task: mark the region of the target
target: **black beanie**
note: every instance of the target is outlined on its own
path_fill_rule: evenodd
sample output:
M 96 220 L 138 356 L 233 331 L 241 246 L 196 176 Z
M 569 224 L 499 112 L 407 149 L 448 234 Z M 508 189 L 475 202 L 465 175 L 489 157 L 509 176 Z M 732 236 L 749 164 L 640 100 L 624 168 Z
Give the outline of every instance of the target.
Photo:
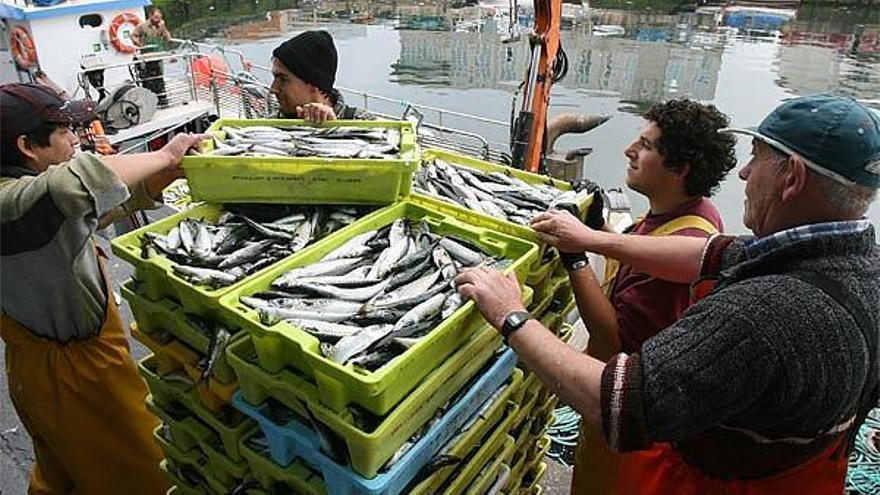
M 330 93 L 334 85 L 337 66 L 337 52 L 331 35 L 325 31 L 306 31 L 286 41 L 274 49 L 273 56 L 295 75 L 305 82 L 313 85 L 326 94 Z

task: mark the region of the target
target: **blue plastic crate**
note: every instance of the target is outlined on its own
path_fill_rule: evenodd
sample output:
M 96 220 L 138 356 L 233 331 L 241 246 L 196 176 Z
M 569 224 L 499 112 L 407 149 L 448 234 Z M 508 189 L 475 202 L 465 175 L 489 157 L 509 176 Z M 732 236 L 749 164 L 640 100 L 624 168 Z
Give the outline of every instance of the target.
M 516 364 L 516 354 L 509 349 L 501 354 L 487 371 L 477 378 L 476 382 L 466 387 L 467 392 L 437 421 L 428 433 L 386 472 L 382 472 L 372 479 L 367 479 L 357 474 L 349 466 L 342 466 L 321 452 L 319 438 L 311 428 L 294 419 L 281 427 L 262 413 L 260 407 L 251 406 L 237 393 L 233 399 L 234 406 L 258 421 L 268 440 L 270 453 L 274 461 L 282 466 L 290 464 L 296 456 L 323 474 L 327 492 L 336 495 L 394 495 L 402 492 L 420 471 L 458 431 L 492 394 L 508 380 Z

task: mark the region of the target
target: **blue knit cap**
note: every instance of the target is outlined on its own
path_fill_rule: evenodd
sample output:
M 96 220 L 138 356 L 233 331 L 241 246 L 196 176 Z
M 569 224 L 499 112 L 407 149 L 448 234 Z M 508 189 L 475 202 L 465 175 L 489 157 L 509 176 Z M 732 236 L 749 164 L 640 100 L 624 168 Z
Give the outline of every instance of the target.
M 747 134 L 759 139 L 783 153 L 800 155 L 811 170 L 845 184 L 857 184 L 880 189 L 880 116 L 852 98 L 825 94 L 818 94 L 793 99 L 780 105 L 755 128 L 726 128 L 718 131 Z

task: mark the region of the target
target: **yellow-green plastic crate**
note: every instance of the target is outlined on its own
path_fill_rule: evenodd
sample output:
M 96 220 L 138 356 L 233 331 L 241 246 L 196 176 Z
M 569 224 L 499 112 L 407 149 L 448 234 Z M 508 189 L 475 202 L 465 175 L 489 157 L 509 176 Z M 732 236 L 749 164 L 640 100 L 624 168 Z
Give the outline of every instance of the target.
M 222 443 L 220 436 L 180 404 L 166 404 L 164 408 L 157 405 L 152 396 L 148 395 L 145 400 L 146 408 L 155 416 L 161 420 L 164 426 L 168 428 L 172 438 L 172 444 L 182 452 L 194 451 L 205 452 L 207 446 L 215 445 L 222 449 Z
M 552 444 L 550 437 L 546 436 L 541 436 L 535 444 L 531 451 L 527 455 L 527 465 L 531 468 L 533 468 L 541 463 L 549 451 Z
M 270 397 L 283 404 L 303 418 L 308 418 L 307 408 L 316 419 L 331 430 L 347 445 L 352 469 L 366 478 L 373 478 L 379 470 L 394 454 L 427 420 L 489 361 L 501 343 L 500 337 L 493 328 L 485 326 L 454 354 L 435 369 L 373 430 L 365 431 L 355 426 L 350 411 L 337 412 L 320 402 L 320 392 L 300 376 L 287 369 L 275 375 L 269 375 L 246 358 L 254 353 L 250 339 L 244 338 L 228 348 L 230 363 L 238 374 L 244 401 L 257 406 Z
M 518 454 L 524 454 L 528 449 L 531 442 L 536 439 L 534 434 L 532 432 L 536 421 L 529 415 L 518 428 L 511 430 L 510 434 L 515 440 L 516 453 L 514 458 L 518 458 Z
M 215 479 L 209 474 L 203 471 L 204 467 L 193 464 L 184 459 L 177 459 L 173 453 L 166 452 L 167 458 L 160 463 L 160 469 L 173 484 L 175 484 L 182 493 L 204 495 L 221 495 L 231 493 L 234 486 L 228 486 Z M 205 481 L 199 485 L 193 485 L 184 480 L 171 471 L 172 466 L 188 466 L 199 474 Z M 172 452 L 175 448 L 169 444 L 165 444 L 162 448 L 168 448 Z
M 408 201 L 404 201 L 370 214 L 345 229 L 345 235 L 332 235 L 296 257 L 287 259 L 248 283 L 232 290 L 220 300 L 221 306 L 236 319 L 237 324 L 248 331 L 253 338 L 261 367 L 270 373 L 276 373 L 290 365 L 313 378 L 319 390 L 321 401 L 339 412 L 352 402 L 378 415 L 386 414 L 425 376 L 473 334 L 485 321 L 471 300 L 466 303 L 416 344 L 378 370 L 371 372 L 336 363 L 322 355 L 319 339 L 285 321 L 269 326 L 262 324 L 258 312 L 240 302 L 240 296 L 249 296 L 270 287 L 273 281 L 291 269 L 315 263 L 352 237 L 388 225 L 401 218 L 426 221 L 434 233 L 459 237 L 478 245 L 490 254 L 511 259 L 513 263 L 504 272 L 516 271 L 519 276 L 525 273 L 537 252 L 536 244 L 485 228 L 466 224 L 428 208 Z M 523 296 L 526 305 L 531 301 L 531 291 L 524 287 Z
M 550 311 L 546 311 L 539 319 L 542 325 L 544 326 L 556 335 L 558 335 L 559 328 L 563 321 L 562 317 L 560 314 Z
M 156 376 L 144 377 L 150 389 L 160 402 L 164 402 L 175 397 L 175 390 L 167 385 L 166 381 L 160 378 L 172 373 L 180 372 L 185 374 L 193 384 L 186 392 L 195 396 L 203 407 L 212 413 L 218 413 L 230 404 L 232 396 L 239 386 L 235 380 L 229 383 L 220 383 L 215 377 L 209 377 L 201 382 L 198 378 L 198 371 L 194 369 L 188 371 L 182 368 L 179 361 L 166 355 L 155 354 L 154 348 L 155 344 L 135 330 L 131 334 L 150 348 L 154 353 L 151 357 L 150 365 Z M 197 378 L 192 378 L 194 373 Z
M 465 495 L 481 495 L 486 493 L 495 482 L 502 469 L 508 466 L 513 455 L 514 449 L 511 436 L 506 436 L 502 449 L 493 456 L 488 457 L 488 462 L 480 472 L 478 476 L 465 491 Z
M 160 469 L 171 484 L 175 485 L 169 493 L 173 493 L 176 495 L 220 495 L 211 489 L 207 480 L 202 484 L 191 484 L 179 477 L 172 471 L 174 464 L 171 460 L 165 459 L 160 462 Z
M 160 408 L 166 408 L 172 403 L 177 402 L 188 410 L 220 436 L 224 451 L 230 459 L 238 463 L 242 458 L 238 450 L 238 440 L 256 425 L 254 421 L 230 407 L 226 407 L 221 410 L 221 414 L 214 414 L 203 406 L 197 393 L 193 393 L 191 387 L 182 383 L 172 383 L 162 380 L 161 376 L 157 374 L 157 366 L 152 355 L 142 359 L 138 364 L 139 373 L 146 380 L 154 401 Z
M 153 254 L 146 259 L 141 257 L 142 251 L 141 247 L 143 235 L 148 232 L 165 235 L 185 219 L 194 218 L 202 218 L 210 222 L 216 221 L 224 212 L 220 204 L 203 204 L 193 209 L 177 213 L 115 238 L 111 242 L 112 252 L 134 267 L 135 286 L 130 288 L 149 300 L 157 301 L 167 297 L 179 302 L 187 312 L 201 316 L 209 316 L 218 309 L 217 298 L 235 285 L 214 289 L 209 286 L 195 285 L 178 276 L 171 268 L 177 264 L 159 253 Z
M 168 298 L 179 304 L 185 312 L 223 323 L 230 323 L 223 318 L 218 299 L 224 294 L 256 278 L 278 264 L 305 254 L 315 248 L 320 249 L 319 244 L 344 231 L 349 227 L 344 227 L 313 243 L 270 266 L 256 272 L 231 285 L 214 289 L 206 285 L 196 285 L 177 275 L 172 268 L 177 263 L 159 254 L 155 254 L 145 259 L 141 257 L 141 239 L 146 232 L 165 235 L 186 218 L 201 218 L 213 223 L 225 212 L 220 204 L 203 204 L 191 210 L 180 212 L 115 238 L 111 242 L 112 249 L 115 254 L 135 268 L 133 277 L 135 281 L 129 288 L 145 298 L 154 301 Z
M 573 294 L 572 294 L 571 298 L 566 301 L 568 301 L 561 313 L 561 315 L 564 319 L 568 317 L 568 315 L 577 309 L 576 299 L 575 301 Z
M 468 489 L 487 468 L 491 469 L 491 465 L 496 461 L 502 462 L 506 451 L 513 451 L 513 439 L 502 429 L 496 429 L 491 434 L 470 457 L 465 460 L 465 464 L 459 468 L 455 475 L 442 490 L 443 495 L 457 495 L 465 493 Z
M 545 391 L 543 389 L 538 392 L 538 401 L 532 413 L 532 417 L 536 418 L 544 424 L 553 416 L 553 412 L 558 401 L 557 396 L 553 395 L 547 396 L 541 392 Z
M 549 309 L 559 313 L 566 318 L 569 313 L 576 308 L 576 302 L 573 291 L 569 283 L 559 289 L 555 295 Z
M 529 386 L 529 377 L 527 377 L 523 385 L 524 392 L 520 401 L 520 409 L 512 427 L 513 430 L 518 429 L 531 415 L 532 410 L 536 407 L 538 391 L 534 386 Z M 535 376 L 533 372 L 531 376 Z
M 535 442 L 545 435 L 549 427 L 553 425 L 555 421 L 555 417 L 553 414 L 543 418 L 534 418 L 530 426 L 529 435 L 529 443 Z
M 149 334 L 141 331 L 137 322 L 131 322 L 130 327 L 130 332 L 132 336 L 152 351 L 159 362 L 160 370 L 162 374 L 182 369 L 192 380 L 198 381 L 201 375 L 200 361 L 207 358 L 173 337 L 163 342 L 156 339 L 156 334 Z M 236 378 L 232 369 L 228 364 L 224 352 L 216 361 L 209 378 L 215 380 L 222 385 L 232 385 L 233 390 L 237 388 Z M 227 404 L 231 398 L 231 396 L 222 398 Z M 240 331 L 236 338 L 242 337 L 245 333 Z
M 538 375 L 532 371 L 525 368 L 525 375 L 524 386 L 526 387 L 527 393 L 536 394 L 540 389 L 543 385 Z
M 163 427 L 159 426 L 153 432 L 154 439 L 168 458 L 179 464 L 188 464 L 203 475 L 215 489 L 222 487 L 221 493 L 228 493 L 244 479 L 250 475 L 250 469 L 246 462 L 235 463 L 215 452 L 205 452 L 196 447 L 185 452 L 172 442 L 167 441 L 159 432 Z
M 534 493 L 538 493 L 539 485 L 540 481 L 544 478 L 547 470 L 547 466 L 546 462 L 541 462 L 536 466 L 534 467 L 525 474 L 521 483 L 521 487 L 518 492 L 518 495 L 525 495 Z
M 551 398 L 555 398 L 558 400 L 557 396 L 551 392 L 549 388 L 543 385 L 538 392 L 537 397 L 537 404 L 546 404 Z M 552 411 L 549 412 L 552 414 Z
M 546 262 L 542 262 L 534 266 L 532 271 L 526 279 L 526 284 L 535 289 L 535 298 L 540 300 L 550 294 L 549 287 L 556 282 L 553 276 L 556 266 L 560 263 L 558 255 L 554 255 L 550 261 Z
M 181 489 L 177 486 L 172 486 L 166 493 L 166 495 L 190 495 L 191 491 L 186 491 L 186 489 Z M 244 490 L 243 495 L 270 495 L 270 494 L 260 489 L 254 488 L 248 488 Z
M 575 330 L 574 326 L 568 323 L 561 323 L 560 328 L 559 335 L 561 340 L 564 342 L 569 343 L 574 335 Z
M 512 394 L 520 384 L 522 377 L 522 370 L 514 370 L 511 381 L 500 395 L 493 402 L 489 409 L 482 413 L 480 418 L 467 429 L 451 441 L 451 446 L 440 453 L 457 457 L 465 461 L 477 452 L 480 441 L 490 435 L 492 431 L 499 430 L 507 431 L 518 413 L 519 405 L 510 401 Z M 440 468 L 410 491 L 410 495 L 431 495 L 436 494 L 446 480 L 462 469 L 461 463 Z
M 160 425 L 153 430 L 153 436 L 155 441 L 163 452 L 166 458 L 170 459 L 178 464 L 187 464 L 197 468 L 197 471 L 201 473 L 204 467 L 207 463 L 207 457 L 197 448 L 182 449 L 167 440 L 159 433 L 164 427 Z
M 546 247 L 532 228 L 474 211 L 443 200 L 422 194 L 412 194 L 413 200 L 436 207 L 456 217 L 474 224 L 491 226 L 503 232 L 532 241 L 539 245 L 539 256 L 535 262 L 537 266 L 542 257 Z M 486 172 L 498 172 L 521 180 L 530 184 L 545 184 L 564 191 L 573 190 L 568 182 L 541 175 L 528 172 L 439 149 L 430 148 L 422 151 L 422 161 L 426 162 L 436 158 L 453 164 L 471 168 Z M 582 218 L 592 202 L 592 194 L 580 202 L 577 206 Z
M 120 286 L 121 295 L 128 301 L 139 331 L 148 336 L 157 343 L 163 345 L 168 343 L 167 333 L 204 358 L 208 355 L 210 348 L 210 337 L 200 332 L 191 324 L 181 306 L 169 299 L 151 300 L 143 296 L 135 290 L 135 284 L 134 280 L 129 280 Z M 221 355 L 214 367 L 213 373 L 221 383 L 228 383 L 235 379 L 234 374 L 226 361 L 225 356 Z M 230 342 L 239 338 L 245 333 L 239 330 L 232 337 Z M 181 358 L 185 357 L 182 353 Z
M 528 452 L 532 447 L 529 441 L 532 437 L 528 433 L 528 428 L 522 434 L 523 437 L 515 441 L 515 451 L 510 463 L 510 472 L 507 481 L 504 486 L 504 491 L 509 493 L 516 492 L 517 488 L 520 487 L 522 478 L 526 474 L 528 461 Z
M 544 292 L 543 297 L 539 296 L 539 291 L 534 287 L 530 286 L 534 292 L 533 300 L 536 301 L 528 308 L 530 313 L 537 318 L 541 318 L 549 308 L 557 292 L 568 283 L 568 279 L 558 278 L 553 278 L 549 279 L 550 285 L 541 292 Z
M 309 157 L 250 157 L 202 155 L 186 156 L 181 164 L 187 178 L 193 199 L 197 201 L 222 202 L 309 204 L 389 204 L 410 193 L 413 174 L 421 161 L 413 124 L 405 121 L 337 120 L 320 123 L 311 123 L 301 120 L 263 119 L 219 119 L 208 129 L 221 139 L 225 139 L 225 133 L 219 130 L 224 126 L 248 127 L 253 126 L 295 125 L 321 127 L 395 128 L 401 132 L 400 159 L 348 159 Z M 213 150 L 212 139 L 202 142 L 203 151 Z
M 327 495 L 323 478 L 320 472 L 315 471 L 300 459 L 295 458 L 291 464 L 285 467 L 279 466 L 268 456 L 268 448 L 265 456 L 253 450 L 248 444 L 247 440 L 252 436 L 262 436 L 262 431 L 255 431 L 253 434 L 243 437 L 240 444 L 240 450 L 250 466 L 253 476 L 263 488 L 274 493 L 284 493 L 289 492 L 304 495 Z
M 170 442 L 178 451 L 190 455 L 196 453 L 204 458 L 204 462 L 199 463 L 206 466 L 204 472 L 225 483 L 230 480 L 230 475 L 242 479 L 249 471 L 243 458 L 236 453 L 237 462 L 225 455 L 222 437 L 194 416 L 181 416 L 169 406 L 159 407 L 148 394 L 144 404 L 150 412 L 161 420 L 164 426 L 168 428 L 172 438 Z M 254 426 L 243 433 L 244 436 L 259 430 Z

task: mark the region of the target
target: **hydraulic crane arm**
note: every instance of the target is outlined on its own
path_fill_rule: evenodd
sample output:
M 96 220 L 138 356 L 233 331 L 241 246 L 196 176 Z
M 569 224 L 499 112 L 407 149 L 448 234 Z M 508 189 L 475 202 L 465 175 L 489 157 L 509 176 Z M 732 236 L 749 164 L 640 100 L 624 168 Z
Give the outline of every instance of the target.
M 554 67 L 560 47 L 560 27 L 562 0 L 534 0 L 535 20 L 535 30 L 530 36 L 530 44 L 531 56 L 527 74 L 525 80 L 522 105 L 513 127 L 511 143 L 512 166 L 537 173 L 541 167 L 541 160 L 544 149 L 544 137 L 551 89 L 554 79 Z

